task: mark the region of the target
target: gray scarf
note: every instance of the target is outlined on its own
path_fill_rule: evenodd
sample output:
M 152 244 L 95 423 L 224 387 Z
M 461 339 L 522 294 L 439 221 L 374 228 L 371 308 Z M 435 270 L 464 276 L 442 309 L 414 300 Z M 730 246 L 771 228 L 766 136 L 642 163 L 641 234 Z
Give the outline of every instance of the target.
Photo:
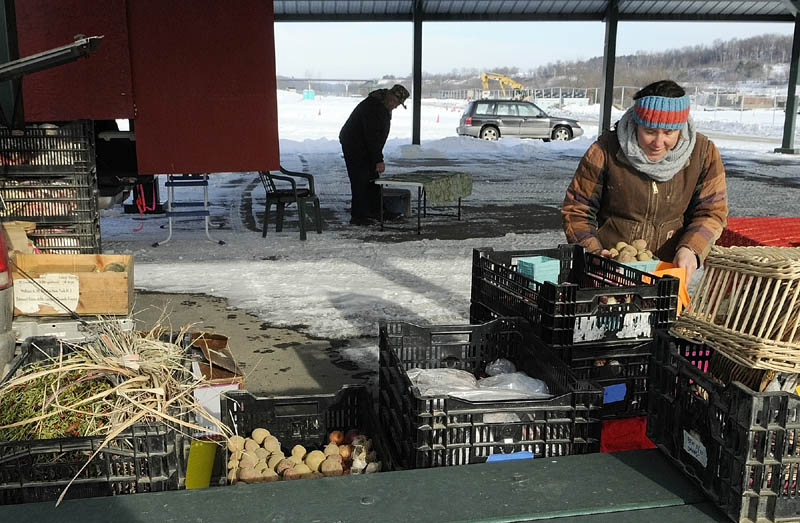
M 661 160 L 654 162 L 648 158 L 638 143 L 636 130 L 637 126 L 633 118 L 634 107 L 630 107 L 623 115 L 616 126 L 617 137 L 622 151 L 633 168 L 643 173 L 653 180 L 660 182 L 668 181 L 686 165 L 694 149 L 696 141 L 696 133 L 693 121 L 689 116 L 687 123 L 681 130 L 680 137 L 675 147 L 666 154 Z

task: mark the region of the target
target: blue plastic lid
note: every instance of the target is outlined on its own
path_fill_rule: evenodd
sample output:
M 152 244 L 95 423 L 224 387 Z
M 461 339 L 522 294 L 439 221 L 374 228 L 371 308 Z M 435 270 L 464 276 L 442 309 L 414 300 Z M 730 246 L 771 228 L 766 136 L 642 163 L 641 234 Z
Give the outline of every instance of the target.
M 497 462 L 517 460 L 528 459 L 534 459 L 534 454 L 529 451 L 520 451 L 506 454 L 501 453 L 495 454 L 490 455 L 487 459 L 487 463 L 492 462 Z

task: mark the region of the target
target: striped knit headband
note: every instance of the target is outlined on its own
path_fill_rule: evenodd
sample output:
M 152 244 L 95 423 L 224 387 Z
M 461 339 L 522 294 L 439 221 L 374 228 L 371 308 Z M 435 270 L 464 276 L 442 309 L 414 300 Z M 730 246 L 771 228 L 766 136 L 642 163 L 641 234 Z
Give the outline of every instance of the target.
M 674 98 L 659 96 L 646 96 L 635 100 L 634 113 L 633 117 L 636 123 L 641 126 L 653 128 L 668 129 L 681 129 L 688 120 L 690 103 L 690 97 L 687 95 L 678 98 Z

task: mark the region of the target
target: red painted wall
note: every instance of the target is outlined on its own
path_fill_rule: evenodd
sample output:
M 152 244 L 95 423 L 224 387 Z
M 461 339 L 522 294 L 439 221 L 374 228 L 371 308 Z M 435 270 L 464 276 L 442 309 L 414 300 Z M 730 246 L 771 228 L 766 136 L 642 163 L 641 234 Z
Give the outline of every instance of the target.
M 16 0 L 21 57 L 65 44 L 76 34 L 105 36 L 99 50 L 85 59 L 24 78 L 25 113 L 28 121 L 129 118 L 134 120 L 138 165 L 140 174 L 218 172 L 278 169 L 279 163 L 273 17 L 273 5 L 271 0 L 238 0 L 231 2 L 208 0 Z
M 237 0 L 233 2 L 214 0 L 131 0 L 127 5 L 136 112 L 135 126 L 139 172 L 143 174 L 239 171 L 277 169 L 279 165 L 273 19 L 273 2 L 262 0 Z
M 126 0 L 15 0 L 20 58 L 71 43 L 77 34 L 88 36 L 104 35 L 99 48 L 87 58 L 26 76 L 23 81 L 23 97 L 26 120 L 32 122 L 85 119 L 133 118 L 133 103 L 126 7 Z

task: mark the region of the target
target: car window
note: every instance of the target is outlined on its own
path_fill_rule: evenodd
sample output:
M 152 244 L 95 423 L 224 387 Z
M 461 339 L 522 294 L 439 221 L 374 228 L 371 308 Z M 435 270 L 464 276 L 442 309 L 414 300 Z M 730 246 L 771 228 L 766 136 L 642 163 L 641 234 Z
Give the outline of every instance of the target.
M 533 117 L 541 116 L 539 115 L 543 112 L 535 106 L 530 104 L 518 104 L 518 110 L 520 116 Z
M 499 103 L 497 109 L 497 116 L 518 116 L 517 108 L 517 104 L 511 104 Z
M 474 114 L 479 115 L 490 115 L 494 113 L 494 103 L 484 102 L 478 102 L 475 109 Z

